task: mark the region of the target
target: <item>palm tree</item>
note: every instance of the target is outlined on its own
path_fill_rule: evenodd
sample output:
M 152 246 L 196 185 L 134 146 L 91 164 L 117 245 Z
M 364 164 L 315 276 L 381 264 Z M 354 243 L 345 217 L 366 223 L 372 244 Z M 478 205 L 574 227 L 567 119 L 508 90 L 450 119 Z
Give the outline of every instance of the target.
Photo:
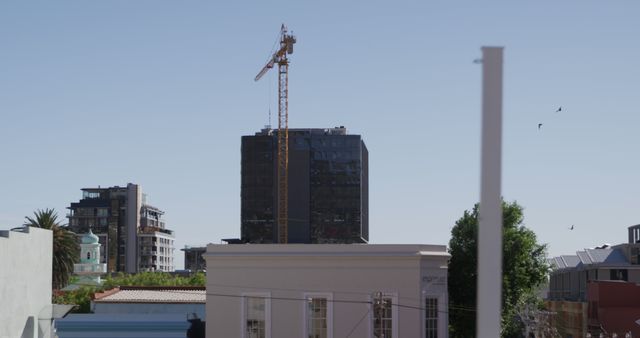
M 59 289 L 67 285 L 73 270 L 74 263 L 78 262 L 79 258 L 79 247 L 74 233 L 65 229 L 58 219 L 58 216 L 54 209 L 49 209 L 41 210 L 39 209 L 33 213 L 36 218 L 26 217 L 25 226 L 37 227 L 53 231 L 53 241 L 52 284 L 52 289 Z

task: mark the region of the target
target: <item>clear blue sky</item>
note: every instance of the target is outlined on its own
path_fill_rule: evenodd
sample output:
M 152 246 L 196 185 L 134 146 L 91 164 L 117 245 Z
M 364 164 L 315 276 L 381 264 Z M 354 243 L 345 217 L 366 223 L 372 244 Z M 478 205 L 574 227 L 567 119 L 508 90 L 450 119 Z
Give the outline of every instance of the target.
M 254 133 L 267 123 L 269 102 L 276 113 L 276 78 L 268 75 L 256 84 L 252 80 L 267 59 L 281 23 L 286 22 L 298 38 L 290 69 L 290 127 L 330 127 L 344 124 L 351 133 L 362 135 L 370 151 L 370 243 L 448 243 L 451 225 L 479 199 L 480 66 L 472 63 L 483 45 L 505 45 L 503 192 L 506 199 L 519 201 L 525 208 L 525 222 L 549 248 L 550 255 L 567 254 L 606 242 L 613 244 L 626 241 L 626 226 L 639 223 L 640 181 L 638 149 L 640 82 L 640 4 L 636 1 L 541 1 L 525 4 L 508 1 L 401 1 L 239 2 L 227 4 L 199 1 L 0 1 L 0 229 L 19 225 L 36 208 L 54 207 L 63 216 L 70 202 L 79 200 L 81 187 L 141 184 L 153 204 L 165 210 L 169 228 L 176 230 L 177 246 L 198 245 L 240 235 L 240 136 Z

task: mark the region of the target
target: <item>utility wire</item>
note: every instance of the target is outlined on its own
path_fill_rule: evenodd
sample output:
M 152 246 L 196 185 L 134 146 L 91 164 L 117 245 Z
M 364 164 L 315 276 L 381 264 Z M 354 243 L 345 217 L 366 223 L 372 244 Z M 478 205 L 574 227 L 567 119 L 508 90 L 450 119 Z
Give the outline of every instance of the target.
M 273 72 L 271 72 L 269 76 L 270 76 L 269 81 L 268 80 L 269 84 L 268 103 L 268 124 L 269 128 L 272 128 L 271 119 L 271 102 L 272 90 Z
M 348 338 L 351 336 L 351 335 L 360 324 L 367 316 L 371 311 L 371 307 L 369 307 L 367 311 L 355 325 L 351 330 L 347 336 L 345 337 Z
M 363 295 L 370 296 L 371 293 L 360 291 L 338 291 L 330 290 L 308 289 L 300 289 L 284 288 L 266 287 L 243 285 L 215 284 L 207 283 L 207 285 L 224 288 L 241 289 L 250 289 L 263 290 L 278 291 L 301 292 L 315 292 L 320 293 L 325 292 L 329 292 L 337 294 L 346 294 Z M 419 302 L 422 300 L 416 298 L 408 297 L 398 297 L 398 299 L 408 300 L 407 301 Z
M 304 289 L 270 288 L 245 286 L 235 286 L 219 284 L 207 284 L 209 285 L 219 287 L 227 287 L 239 289 L 255 289 L 263 291 L 315 292 L 317 293 L 350 294 L 371 296 L 372 293 L 351 291 L 314 290 Z M 276 300 L 293 301 L 307 301 L 306 298 L 285 297 L 265 296 L 246 296 L 234 294 L 206 292 L 206 295 L 225 297 L 236 297 L 241 298 L 245 297 L 254 298 L 260 298 Z M 374 303 L 371 301 L 364 301 L 337 299 L 326 300 L 328 301 L 338 303 L 370 304 Z M 456 310 L 472 312 L 476 312 L 476 309 L 470 307 L 458 306 L 449 304 L 448 306 L 449 310 Z M 420 310 L 426 310 L 426 307 L 409 305 L 405 304 L 395 303 L 394 305 L 399 307 Z M 421 301 L 414 298 L 406 297 L 397 297 L 398 299 L 402 299 L 414 301 Z M 74 284 L 77 285 L 83 286 L 100 287 L 92 284 Z M 183 290 L 170 290 L 170 292 L 177 293 L 183 292 Z M 176 287 L 171 285 L 160 285 L 157 287 Z M 193 290 L 184 290 L 185 293 L 192 293 Z M 449 311 L 441 311 L 439 310 L 436 312 L 449 313 Z
M 271 129 L 271 99 L 272 87 L 273 77 L 272 72 L 271 72 L 269 80 L 268 105 L 268 114 L 269 112 L 268 120 L 268 124 Z M 269 53 L 269 58 L 271 58 L 275 51 L 277 45 L 280 39 L 280 34 L 279 32 L 275 40 Z
M 214 284 L 207 284 L 218 287 L 227 287 L 239 289 L 255 289 L 273 291 L 314 292 L 328 292 L 336 294 L 351 294 L 371 296 L 372 293 L 352 291 L 311 290 L 307 289 L 270 288 L 232 285 Z M 265 296 L 253 295 L 243 295 L 207 292 L 204 293 L 209 296 L 237 298 L 256 298 L 287 301 L 308 301 L 307 298 Z M 555 325 L 565 330 L 570 329 L 576 329 L 580 330 L 582 328 L 574 327 L 568 324 L 563 316 L 555 315 Z M 364 301 L 340 299 L 326 299 L 327 302 L 337 303 L 360 304 L 372 305 L 374 301 Z M 393 303 L 390 305 L 403 308 L 426 311 L 426 307 L 410 305 L 398 303 Z M 474 307 L 458 306 L 450 304 L 448 306 L 449 310 L 455 310 L 473 312 L 477 311 Z M 347 338 L 351 335 L 370 311 L 371 311 L 371 305 L 365 314 L 352 329 L 347 336 Z M 187 292 L 191 294 L 193 290 L 170 290 L 170 292 L 176 293 Z M 96 287 L 101 287 L 98 285 L 77 283 L 74 285 Z M 415 298 L 403 297 L 396 297 L 399 299 L 406 299 L 415 301 Z M 449 314 L 451 311 L 445 311 L 437 310 L 435 312 Z M 160 285 L 157 287 L 176 287 L 171 285 Z
M 279 32 L 275 40 L 269 53 L 270 58 L 271 57 L 275 51 L 276 46 L 279 41 L 281 37 L 281 33 Z
M 305 298 L 283 297 L 266 296 L 254 295 L 237 295 L 233 294 L 211 293 L 207 292 L 206 294 L 208 295 L 220 297 L 239 298 L 254 298 L 274 300 L 295 301 L 309 301 Z M 327 299 L 326 302 L 336 303 L 340 303 L 363 304 L 371 305 L 374 303 L 371 301 L 357 301 L 353 300 L 331 299 Z M 399 307 L 420 310 L 427 310 L 423 307 L 413 306 L 395 303 L 393 303 L 390 305 Z M 435 310 L 440 313 L 448 314 L 448 311 Z

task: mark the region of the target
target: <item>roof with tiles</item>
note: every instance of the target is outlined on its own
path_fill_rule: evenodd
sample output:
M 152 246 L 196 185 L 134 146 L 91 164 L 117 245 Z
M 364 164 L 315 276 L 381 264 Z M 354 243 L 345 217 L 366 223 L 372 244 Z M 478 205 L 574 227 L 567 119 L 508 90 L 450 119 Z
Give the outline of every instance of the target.
M 566 267 L 573 268 L 571 267 L 576 267 L 580 264 L 580 260 L 577 255 L 562 255 L 561 257 L 564 262 Z
M 577 267 L 580 263 L 580 259 L 575 255 L 563 255 L 561 256 L 552 258 L 548 260 L 549 264 L 554 268 L 557 269 L 561 269 Z
M 585 251 L 578 251 L 577 254 L 582 264 L 586 265 L 590 264 L 594 263 L 593 262 L 589 254 Z
M 94 302 L 99 303 L 175 303 L 206 303 L 206 292 L 205 287 L 177 287 L 163 286 L 161 287 L 122 287 L 109 290 L 102 293 L 96 293 L 94 296 Z
M 566 267 L 560 257 L 554 257 L 548 259 L 548 263 L 554 268 L 557 269 L 561 269 L 566 268 Z
M 629 266 L 630 264 L 622 251 L 616 248 L 596 248 L 594 249 L 585 249 L 581 251 L 577 251 L 575 255 L 567 255 L 551 258 L 550 263 L 553 268 L 559 270 L 569 268 L 574 268 L 582 266 L 594 265 L 601 266 Z
M 616 249 L 606 248 L 604 249 L 587 249 L 585 250 L 589 255 L 594 263 L 610 265 L 625 265 L 629 264 L 625 256 L 620 249 Z

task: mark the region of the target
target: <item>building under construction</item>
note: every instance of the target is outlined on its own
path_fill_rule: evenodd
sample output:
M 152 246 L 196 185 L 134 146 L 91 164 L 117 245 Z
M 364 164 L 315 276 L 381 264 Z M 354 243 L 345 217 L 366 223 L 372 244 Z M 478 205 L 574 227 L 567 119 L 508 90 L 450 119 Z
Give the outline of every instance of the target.
M 360 135 L 349 135 L 344 127 L 323 129 L 288 129 L 288 171 L 287 186 L 288 208 L 288 228 L 287 233 L 288 243 L 368 243 L 368 151 Z M 278 201 L 277 166 L 278 139 L 277 130 L 264 129 L 252 136 L 242 136 L 241 183 L 241 241 L 251 243 L 278 243 L 277 208 Z

